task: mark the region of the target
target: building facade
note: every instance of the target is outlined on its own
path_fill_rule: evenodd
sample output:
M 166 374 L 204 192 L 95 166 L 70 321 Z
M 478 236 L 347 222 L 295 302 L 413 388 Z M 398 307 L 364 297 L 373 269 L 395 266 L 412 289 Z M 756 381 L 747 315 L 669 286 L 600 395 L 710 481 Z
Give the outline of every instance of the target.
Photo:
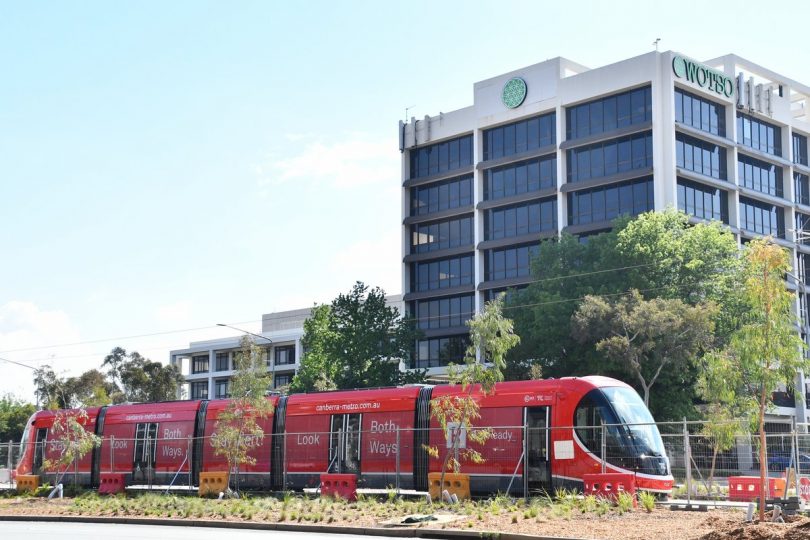
M 187 348 L 170 351 L 170 364 L 177 366 L 186 381 L 177 390 L 177 399 L 219 399 L 229 397 L 230 380 L 234 374 L 234 360 L 240 346 L 242 334 L 227 338 L 193 342 Z M 304 323 L 311 314 L 311 307 L 262 315 L 262 330 L 260 335 L 264 340 L 254 336 L 255 343 L 263 348 L 268 372 L 272 374 L 273 381 L 271 390 L 283 391 L 291 382 L 299 368 L 303 349 L 301 341 L 304 335 Z M 400 294 L 385 297 L 387 305 L 398 309 L 400 313 L 404 313 Z
M 810 260 L 810 197 L 808 150 L 810 131 L 810 87 L 733 55 L 700 62 L 675 52 L 653 52 L 593 70 L 560 57 L 473 84 L 473 105 L 459 110 L 399 123 L 402 158 L 402 211 L 403 301 L 425 336 L 418 344 L 412 366 L 437 374 L 462 355 L 468 339 L 464 323 L 496 293 L 530 283 L 530 261 L 541 241 L 567 231 L 582 238 L 610 229 L 613 218 L 673 207 L 686 211 L 695 220 L 721 220 L 744 243 L 760 235 L 771 235 L 792 253 L 794 272 L 787 285 L 797 292 L 796 307 L 805 337 L 808 333 L 807 264 Z

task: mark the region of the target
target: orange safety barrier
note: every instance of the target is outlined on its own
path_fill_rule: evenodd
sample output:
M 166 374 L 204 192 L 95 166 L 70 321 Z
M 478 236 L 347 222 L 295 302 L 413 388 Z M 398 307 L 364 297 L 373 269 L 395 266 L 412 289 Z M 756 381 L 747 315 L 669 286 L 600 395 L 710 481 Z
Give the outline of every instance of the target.
M 125 474 L 117 473 L 102 473 L 100 475 L 100 482 L 98 490 L 98 494 L 114 494 L 123 493 L 125 490 Z
M 470 499 L 470 486 L 469 475 L 465 474 L 445 473 L 444 486 L 441 488 L 441 472 L 428 473 L 429 489 L 430 496 L 433 501 L 441 501 L 441 494 L 443 490 L 447 490 L 451 495 L 454 494 L 461 500 Z
M 16 480 L 17 492 L 21 493 L 24 492 L 36 492 L 39 486 L 39 475 L 17 475 Z
M 729 501 L 752 501 L 758 499 L 760 492 L 760 477 L 748 476 L 734 476 L 728 478 L 729 486 Z M 768 498 L 781 498 L 785 496 L 786 478 L 768 478 Z
M 320 474 L 321 487 L 320 490 L 321 497 L 337 497 L 351 501 L 357 501 L 357 476 L 353 474 Z
M 583 474 L 583 489 L 584 495 L 591 495 L 615 501 L 620 493 L 627 493 L 633 496 L 633 504 L 637 507 L 636 494 L 635 475 L 631 473 L 600 473 L 596 474 Z
M 216 495 L 227 490 L 228 472 L 200 472 L 200 479 L 198 491 L 198 496 Z

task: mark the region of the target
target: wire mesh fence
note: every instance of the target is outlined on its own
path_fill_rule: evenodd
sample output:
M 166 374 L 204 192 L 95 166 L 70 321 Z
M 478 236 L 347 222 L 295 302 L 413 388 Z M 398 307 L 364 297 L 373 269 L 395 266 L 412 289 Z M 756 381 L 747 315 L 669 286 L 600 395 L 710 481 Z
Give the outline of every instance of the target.
M 459 464 L 461 471 L 470 475 L 483 493 L 509 492 L 514 495 L 528 494 L 534 485 L 553 490 L 564 475 L 565 460 L 588 460 L 589 472 L 607 472 L 622 469 L 635 473 L 665 477 L 673 475 L 673 496 L 692 498 L 727 498 L 729 477 L 759 476 L 760 438 L 742 425 L 687 421 L 650 424 L 601 424 L 597 426 L 534 426 L 526 425 L 478 426 L 469 433 L 450 425 L 450 430 L 401 428 L 393 424 L 375 424 L 372 429 L 358 429 L 361 423 L 343 425 L 332 431 L 289 432 L 248 437 L 225 444 L 215 437 L 161 436 L 161 432 L 145 430 L 134 437 L 103 436 L 100 446 L 66 466 L 47 468 L 63 454 L 66 442 L 46 438 L 23 448 L 17 443 L 0 443 L 0 485 L 14 481 L 10 472 L 41 475 L 51 483 L 63 477 L 65 482 L 93 485 L 101 474 L 123 474 L 127 485 L 150 489 L 193 488 L 199 485 L 200 473 L 229 471 L 239 488 L 272 491 L 318 489 L 322 473 L 357 474 L 361 488 L 426 491 L 426 475 Z M 782 477 L 791 469 L 800 477 L 810 477 L 810 435 L 807 425 L 767 425 L 765 458 L 769 476 Z M 245 446 L 247 458 L 235 467 L 228 464 L 228 444 Z M 475 441 L 481 430 L 488 432 L 484 442 Z M 563 448 L 570 448 L 571 456 L 562 456 Z

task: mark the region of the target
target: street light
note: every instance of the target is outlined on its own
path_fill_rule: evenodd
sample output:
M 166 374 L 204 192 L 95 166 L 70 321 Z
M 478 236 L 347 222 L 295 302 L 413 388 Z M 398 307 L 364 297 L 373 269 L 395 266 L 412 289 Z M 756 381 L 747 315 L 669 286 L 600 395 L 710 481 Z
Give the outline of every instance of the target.
M 269 344 L 274 342 L 270 339 L 262 335 L 256 334 L 227 324 L 221 323 L 215 324 L 218 326 L 230 328 L 246 334 L 266 340 Z

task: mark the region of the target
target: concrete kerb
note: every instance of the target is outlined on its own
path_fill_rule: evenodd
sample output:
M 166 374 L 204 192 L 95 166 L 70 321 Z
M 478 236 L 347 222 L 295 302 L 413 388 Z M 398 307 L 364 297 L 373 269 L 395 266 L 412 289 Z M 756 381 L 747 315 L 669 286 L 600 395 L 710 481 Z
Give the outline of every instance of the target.
M 263 523 L 153 518 L 135 518 L 47 515 L 0 515 L 0 521 L 66 522 L 110 524 L 152 525 L 221 528 L 235 529 L 340 534 L 346 534 L 400 538 L 412 538 L 466 540 L 490 539 L 495 540 L 587 540 L 578 538 L 541 536 L 513 533 L 507 533 L 420 528 L 401 529 L 315 525 L 297 525 L 277 523 Z

